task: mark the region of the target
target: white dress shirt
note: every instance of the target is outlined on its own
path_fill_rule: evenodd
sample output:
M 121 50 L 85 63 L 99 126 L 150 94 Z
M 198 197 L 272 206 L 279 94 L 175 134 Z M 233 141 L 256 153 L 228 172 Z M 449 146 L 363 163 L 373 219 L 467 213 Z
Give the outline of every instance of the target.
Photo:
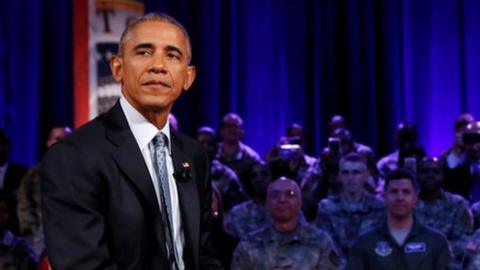
M 153 164 L 151 151 L 149 145 L 152 145 L 153 138 L 160 132 L 164 133 L 168 139 L 168 153 L 166 157 L 169 187 L 172 211 L 173 227 L 173 240 L 175 251 L 175 255 L 178 263 L 179 269 L 183 270 L 185 268 L 183 260 L 184 236 L 181 221 L 178 193 L 176 183 L 173 175 L 174 171 L 173 162 L 171 155 L 171 148 L 170 127 L 168 119 L 164 127 L 160 130 L 150 122 L 131 105 L 122 94 L 120 101 L 120 105 L 126 117 L 129 126 L 136 140 L 150 174 L 152 182 L 160 209 L 162 209 L 161 205 L 159 183 Z

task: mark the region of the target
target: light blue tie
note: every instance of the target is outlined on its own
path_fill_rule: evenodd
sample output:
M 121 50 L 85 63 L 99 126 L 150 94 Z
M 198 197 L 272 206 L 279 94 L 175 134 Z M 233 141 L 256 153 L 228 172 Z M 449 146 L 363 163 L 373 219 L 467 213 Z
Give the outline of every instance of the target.
M 160 191 L 161 211 L 162 222 L 164 226 L 165 237 L 166 241 L 167 255 L 171 269 L 178 269 L 177 265 L 173 240 L 173 225 L 172 210 L 170 192 L 166 162 L 167 146 L 168 139 L 165 134 L 159 132 L 152 141 L 154 146 L 153 163 L 158 179 Z

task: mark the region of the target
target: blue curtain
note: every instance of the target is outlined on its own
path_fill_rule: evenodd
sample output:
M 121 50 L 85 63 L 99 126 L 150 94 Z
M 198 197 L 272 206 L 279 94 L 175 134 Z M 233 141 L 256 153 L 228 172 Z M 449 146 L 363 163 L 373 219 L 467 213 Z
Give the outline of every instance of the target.
M 310 142 L 308 150 L 317 154 L 325 144 L 328 121 L 333 114 L 344 114 L 357 140 L 373 146 L 379 157 L 394 149 L 394 128 L 399 121 L 410 121 L 417 124 L 421 143 L 430 155 L 437 155 L 453 142 L 453 121 L 460 113 L 469 112 L 480 119 L 480 0 L 394 0 L 390 1 L 370 0 L 310 0 L 298 1 L 276 0 L 145 0 L 146 11 L 165 11 L 179 19 L 191 33 L 194 52 L 193 62 L 199 70 L 193 88 L 181 98 L 174 108 L 182 131 L 193 136 L 199 125 L 208 125 L 218 128 L 221 116 L 230 111 L 239 113 L 244 119 L 246 132 L 244 141 L 263 154 L 283 133 L 287 125 L 294 121 L 304 124 Z M 72 7 L 68 1 L 25 0 L 20 3 L 8 0 L 1 12 L 0 36 L 0 126 L 6 127 L 14 139 L 13 158 L 30 164 L 36 161 L 40 153 L 41 136 L 51 123 L 72 123 Z

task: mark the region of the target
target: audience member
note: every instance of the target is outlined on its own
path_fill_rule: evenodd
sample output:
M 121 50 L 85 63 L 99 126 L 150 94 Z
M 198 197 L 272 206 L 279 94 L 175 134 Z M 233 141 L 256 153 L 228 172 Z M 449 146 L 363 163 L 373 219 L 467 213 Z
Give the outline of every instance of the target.
M 251 168 L 254 164 L 258 164 L 261 160 L 258 154 L 253 149 L 241 142 L 241 140 L 244 134 L 243 121 L 239 115 L 234 113 L 229 113 L 223 117 L 220 132 L 222 140 L 218 145 L 216 156 L 217 159 L 224 164 L 234 170 L 245 189 L 247 193 L 251 192 L 249 189 L 247 176 Z
M 387 218 L 386 223 L 359 237 L 351 250 L 346 269 L 351 270 L 374 270 L 379 269 L 390 270 L 436 269 L 434 270 L 446 269 L 451 261 L 451 255 L 447 241 L 443 235 L 423 225 L 414 218 L 413 211 L 417 198 L 417 188 L 413 175 L 402 169 L 398 169 L 389 173 L 385 179 L 384 201 L 387 209 Z
M 224 210 L 222 204 L 220 192 L 218 190 L 215 185 L 212 185 L 212 216 L 211 214 L 212 222 L 212 244 L 213 248 L 221 262 L 224 269 L 229 269 L 231 263 L 233 251 L 238 243 L 238 239 L 232 236 L 225 232 L 223 225 Z
M 413 124 L 409 123 L 399 123 L 397 127 L 395 138 L 396 138 L 397 150 L 380 159 L 377 163 L 377 167 L 380 179 L 384 179 L 389 172 L 394 170 L 398 168 L 404 168 L 405 158 L 413 158 L 418 161 L 422 159 L 425 155 L 423 148 L 417 145 L 417 129 Z
M 19 223 L 20 233 L 23 236 L 30 242 L 37 256 L 41 255 L 45 248 L 41 215 L 41 210 L 40 177 L 40 164 L 37 164 L 29 170 L 22 180 L 18 191 L 17 200 L 17 210 Z M 46 142 L 47 149 L 73 131 L 67 126 L 54 126 L 49 133 Z
M 329 130 L 328 131 L 330 136 L 333 132 L 333 131 L 339 128 L 347 128 L 346 122 L 343 116 L 341 115 L 334 115 L 331 119 L 328 126 Z
M 36 262 L 37 258 L 26 240 L 17 236 L 9 229 L 11 220 L 15 217 L 14 200 L 12 194 L 4 191 L 0 191 L 0 265 L 0 269 L 8 269 L 31 270 L 37 269 L 37 265 Z
M 269 164 L 274 179 L 283 176 L 293 179 L 299 184 L 308 170 L 316 161 L 316 159 L 306 154 L 304 150 L 304 143 L 303 128 L 299 123 L 294 123 L 287 128 L 285 136 L 281 137 L 278 142 L 267 154 L 265 159 Z
M 328 232 L 341 250 L 347 256 L 350 248 L 359 235 L 381 224 L 385 218 L 385 208 L 382 200 L 370 193 L 366 191 L 365 186 L 369 179 L 370 175 L 365 158 L 359 154 L 355 153 L 350 153 L 342 158 L 339 163 L 339 173 L 338 177 L 343 186 L 343 192 L 338 195 L 333 195 L 323 200 L 319 203 L 315 223 L 318 227 Z
M 465 163 L 466 157 L 465 146 L 463 142 L 463 135 L 466 128 L 470 123 L 474 123 L 475 120 L 471 114 L 462 114 L 455 120 L 454 127 L 454 133 L 455 135 L 453 144 L 450 148 L 443 152 L 441 156 L 441 160 L 444 165 L 446 170 L 454 169 L 459 165 Z
M 417 202 L 415 208 L 415 216 L 420 223 L 435 229 L 443 233 L 449 242 L 453 252 L 454 258 L 455 268 L 460 268 L 461 263 L 464 255 L 463 251 L 469 235 L 473 232 L 473 228 L 472 219 L 468 203 L 464 198 L 459 195 L 450 193 L 442 189 L 443 175 L 441 161 L 436 158 L 425 157 L 419 164 L 418 179 L 420 186 L 419 200 Z
M 305 222 L 300 218 L 301 214 L 301 195 L 300 190 L 296 182 L 287 178 L 281 177 L 270 184 L 268 188 L 266 203 L 269 212 L 273 221 L 272 225 L 252 233 L 242 240 L 235 250 L 232 265 L 232 270 L 255 269 L 263 270 L 272 269 L 320 269 L 324 270 L 340 268 L 340 258 L 335 246 L 328 233 L 317 229 L 313 226 Z
M 246 201 L 234 207 L 228 212 L 226 213 L 224 221 L 224 228 L 227 233 L 239 239 L 251 232 L 271 224 L 271 220 L 265 208 L 265 199 L 268 185 L 271 181 L 271 173 L 268 166 L 263 163 L 259 163 L 252 166 L 249 178 L 252 188 L 251 200 Z
M 11 193 L 16 196 L 17 191 L 20 185 L 21 180 L 29 168 L 21 164 L 9 160 L 10 148 L 11 146 L 9 137 L 4 129 L 0 129 L 0 189 Z
M 444 188 L 454 193 L 460 194 L 472 203 L 480 200 L 480 121 L 468 124 L 462 136 L 462 140 L 465 148 L 466 158 L 464 162 L 451 169 L 445 169 L 445 177 Z
M 225 211 L 229 210 L 235 205 L 247 200 L 247 196 L 244 191 L 243 187 L 234 171 L 214 158 L 216 149 L 216 135 L 214 130 L 209 127 L 205 126 L 197 129 L 197 141 L 204 146 L 211 161 L 211 166 L 210 177 L 213 183 L 220 193 L 223 206 Z

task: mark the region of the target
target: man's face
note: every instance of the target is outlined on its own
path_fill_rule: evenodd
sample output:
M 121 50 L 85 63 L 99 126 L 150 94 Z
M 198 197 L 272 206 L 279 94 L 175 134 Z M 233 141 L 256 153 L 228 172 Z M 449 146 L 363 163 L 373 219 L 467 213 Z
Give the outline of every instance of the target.
M 419 183 L 422 191 L 435 191 L 441 188 L 443 177 L 442 165 L 441 165 L 440 161 L 436 160 L 428 160 L 422 162 L 419 168 L 418 175 Z
M 120 56 L 114 56 L 111 60 L 110 65 L 114 79 L 122 84 L 122 92 L 130 103 L 142 114 L 153 112 L 168 112 L 179 95 L 190 87 L 195 77 L 195 68 L 189 65 L 190 53 L 188 49 L 188 42 L 183 32 L 176 26 L 168 22 L 156 21 L 145 21 L 137 24 L 125 37 L 123 49 Z
M 286 222 L 294 220 L 292 219 L 297 219 L 301 209 L 301 197 L 299 189 L 297 184 L 290 180 L 278 180 L 270 184 L 267 192 L 266 207 L 270 212 L 273 220 L 277 222 Z
M 369 173 L 366 164 L 359 162 L 345 161 L 340 163 L 340 167 L 338 177 L 340 182 L 342 183 L 344 192 L 351 193 L 357 193 L 363 191 L 365 183 L 367 182 L 369 177 Z
M 197 135 L 197 140 L 205 149 L 209 155 L 210 159 L 215 153 L 216 149 L 215 138 L 214 134 L 207 132 L 198 132 Z
M 244 132 L 243 128 L 237 119 L 233 118 L 227 118 L 222 122 L 222 126 L 220 130 L 220 134 L 221 134 L 223 140 L 229 142 L 236 142 L 240 141 L 242 137 Z
M 416 202 L 417 198 L 417 194 L 412 183 L 409 179 L 398 179 L 390 182 L 384 193 L 384 199 L 387 210 L 389 214 L 394 217 L 400 218 L 404 218 L 412 215 L 412 210 Z
M 52 145 L 62 139 L 67 135 L 71 133 L 71 131 L 69 128 L 61 127 L 55 127 L 53 128 L 52 128 L 47 139 L 47 143 L 46 141 L 47 147 L 53 146 Z

